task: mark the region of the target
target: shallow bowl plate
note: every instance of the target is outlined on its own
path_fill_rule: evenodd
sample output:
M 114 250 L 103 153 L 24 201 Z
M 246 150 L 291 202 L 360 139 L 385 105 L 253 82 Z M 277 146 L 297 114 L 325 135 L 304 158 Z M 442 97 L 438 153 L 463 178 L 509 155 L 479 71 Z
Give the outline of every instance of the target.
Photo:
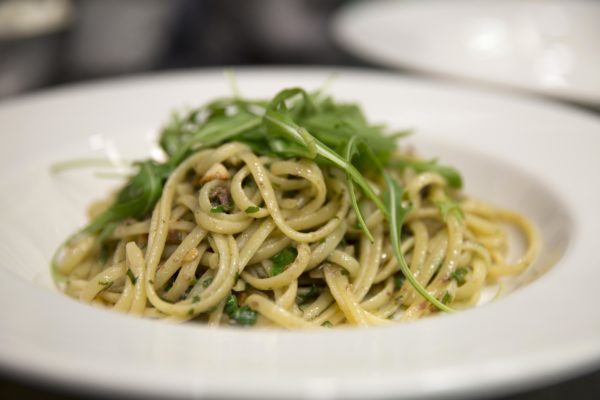
M 377 1 L 353 2 L 340 10 L 332 20 L 332 35 L 341 46 L 361 58 L 395 68 L 407 68 L 443 76 L 459 78 L 519 89 L 581 103 L 600 108 L 600 55 L 596 47 L 600 40 L 600 3 L 592 0 L 488 0 L 484 1 L 472 0 L 411 0 L 405 1 L 385 0 Z
M 88 168 L 52 176 L 48 168 L 53 162 L 86 157 L 108 157 L 116 161 L 147 157 L 156 150 L 155 138 L 172 110 L 194 106 L 231 92 L 221 70 L 208 70 L 101 82 L 42 93 L 0 103 L 0 302 L 0 364 L 5 371 L 83 391 L 104 391 L 161 397 L 339 397 L 343 398 L 432 397 L 505 392 L 564 378 L 596 365 L 600 358 L 600 315 L 597 311 L 597 283 L 600 279 L 597 250 L 600 157 L 600 120 L 592 115 L 547 103 L 367 71 L 339 70 L 330 91 L 338 99 L 360 102 L 372 121 L 384 122 L 394 128 L 415 128 L 417 133 L 406 140 L 426 158 L 437 158 L 462 170 L 469 194 L 522 212 L 533 220 L 544 237 L 544 251 L 532 274 L 514 292 L 484 306 L 453 315 L 441 315 L 413 323 L 384 328 L 290 332 L 274 330 L 212 329 L 196 324 L 179 325 L 130 317 L 83 305 L 59 293 L 52 284 L 48 262 L 61 241 L 85 222 L 85 207 L 119 182 L 94 177 Z M 237 80 L 243 95 L 267 97 L 290 85 L 318 89 L 334 71 L 325 69 L 274 68 L 238 70 Z

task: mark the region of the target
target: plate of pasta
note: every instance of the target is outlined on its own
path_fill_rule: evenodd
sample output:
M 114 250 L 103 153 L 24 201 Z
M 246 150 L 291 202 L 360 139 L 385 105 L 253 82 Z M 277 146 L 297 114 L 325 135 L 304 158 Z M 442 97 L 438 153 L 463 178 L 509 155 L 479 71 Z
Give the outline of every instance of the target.
M 600 319 L 594 311 L 594 281 L 599 275 L 594 256 L 595 207 L 600 197 L 593 175 L 600 165 L 594 154 L 600 143 L 598 118 L 553 104 L 368 71 L 278 68 L 165 74 L 70 87 L 20 98 L 0 105 L 0 129 L 11 134 L 2 139 L 2 254 L 0 292 L 5 303 L 0 320 L 0 364 L 5 371 L 84 391 L 184 398 L 199 397 L 414 397 L 429 398 L 481 393 L 504 393 L 567 377 L 600 361 Z

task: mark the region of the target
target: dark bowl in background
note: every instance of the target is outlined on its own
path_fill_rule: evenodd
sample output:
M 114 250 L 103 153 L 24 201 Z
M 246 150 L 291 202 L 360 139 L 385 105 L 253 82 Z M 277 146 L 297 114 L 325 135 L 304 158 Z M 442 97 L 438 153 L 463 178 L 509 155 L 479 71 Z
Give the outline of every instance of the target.
M 0 98 L 42 86 L 51 80 L 56 70 L 61 41 L 72 20 L 72 3 L 68 0 L 0 0 Z

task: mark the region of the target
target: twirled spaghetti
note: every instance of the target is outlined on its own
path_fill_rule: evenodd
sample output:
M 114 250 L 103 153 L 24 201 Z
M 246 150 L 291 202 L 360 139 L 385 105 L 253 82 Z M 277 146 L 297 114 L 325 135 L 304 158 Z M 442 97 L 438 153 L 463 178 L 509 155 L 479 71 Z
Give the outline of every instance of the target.
M 283 155 L 270 143 L 270 151 L 257 151 L 256 143 L 241 139 L 254 132 L 285 138 L 269 129 L 268 109 L 284 113 L 304 105 L 266 106 L 264 102 L 240 103 L 239 99 L 221 103 L 221 109 L 247 113 L 259 119 L 233 122 L 227 133 L 244 122 L 247 127 L 213 143 L 207 140 L 179 151 L 164 146 L 172 159 L 180 158 L 164 175 L 159 197 L 134 204 L 148 209 L 125 218 L 108 218 L 107 211 L 125 197 L 121 209 L 144 197 L 133 184 L 116 197 L 91 207 L 91 218 L 99 222 L 71 237 L 55 258 L 55 272 L 66 279 L 59 285 L 67 294 L 88 303 L 127 313 L 179 321 L 198 320 L 210 324 L 275 325 L 287 328 L 304 328 L 345 325 L 383 325 L 398 320 L 414 320 L 437 310 L 436 304 L 443 304 L 448 309 L 462 309 L 476 304 L 485 285 L 502 276 L 518 274 L 530 265 L 536 255 L 540 241 L 533 226 L 523 216 L 465 197 L 436 164 L 424 162 L 405 149 L 377 153 L 366 143 L 361 153 L 368 162 L 359 169 L 372 194 L 356 189 L 350 173 L 333 156 L 326 162 L 328 148 L 314 126 L 308 129 L 281 117 L 301 135 L 313 134 L 321 156 Z M 520 259 L 512 264 L 507 261 L 508 237 L 505 222 L 522 230 L 528 246 Z M 202 128 L 215 116 L 195 114 L 193 122 Z M 305 95 L 303 101 L 321 105 L 334 103 Z M 296 141 L 309 150 L 312 145 L 309 137 Z M 236 118 L 236 114 L 219 113 L 223 122 Z M 397 199 L 388 195 L 394 186 L 400 188 Z M 348 161 L 352 162 L 352 145 L 346 142 Z M 291 93 L 282 100 L 290 101 L 297 93 Z

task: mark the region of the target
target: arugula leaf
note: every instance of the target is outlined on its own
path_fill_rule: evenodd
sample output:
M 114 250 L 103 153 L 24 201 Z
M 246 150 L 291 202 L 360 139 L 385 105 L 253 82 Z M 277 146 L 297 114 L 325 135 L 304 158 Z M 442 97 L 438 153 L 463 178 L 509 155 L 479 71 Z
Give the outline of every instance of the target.
M 139 219 L 144 217 L 152 210 L 162 193 L 163 185 L 167 175 L 171 172 L 170 168 L 152 161 L 138 162 L 139 171 L 117 195 L 114 203 L 90 223 L 83 231 L 92 234 L 100 233 L 108 224 L 121 221 L 126 218 L 130 217 Z
M 452 167 L 443 165 L 439 165 L 435 159 L 428 161 L 407 160 L 401 159 L 392 159 L 387 162 L 389 166 L 400 169 L 407 168 L 413 168 L 417 173 L 426 172 L 433 172 L 439 174 L 445 179 L 449 186 L 455 189 L 459 189 L 462 188 L 463 182 L 460 173 Z
M 384 135 L 384 127 L 370 124 L 358 105 L 339 103 L 319 95 L 312 95 L 299 87 L 281 90 L 271 101 L 248 101 L 236 96 L 211 102 L 182 116 L 174 116 L 161 134 L 160 144 L 169 158 L 164 164 L 149 160 L 137 163 L 138 171 L 119 192 L 113 204 L 84 228 L 83 232 L 95 235 L 105 241 L 117 224 L 127 218 L 141 219 L 149 214 L 162 194 L 163 185 L 171 172 L 196 150 L 230 141 L 240 141 L 258 154 L 285 158 L 302 157 L 340 168 L 347 175 L 347 188 L 358 223 L 369 239 L 373 240 L 359 206 L 355 185 L 361 190 L 366 199 L 373 202 L 390 224 L 396 256 L 403 272 L 411 284 L 432 303 L 440 307 L 407 272 L 408 268 L 399 250 L 402 220 L 408 211 L 400 202 L 401 193 L 397 184 L 388 183 L 389 192 L 385 204 L 365 179 L 365 174 L 383 171 L 383 164 L 400 168 L 411 167 L 418 171 L 433 171 L 442 175 L 454 189 L 462 186 L 461 176 L 453 168 L 439 165 L 435 160 L 426 162 L 390 159 L 398 136 L 404 136 L 406 131 L 390 136 Z M 273 257 L 272 277 L 282 272 L 298 253 L 292 247 Z M 230 312 L 232 320 L 238 319 L 249 324 L 256 315 L 251 309 L 241 307 L 237 307 Z M 223 204 L 213 204 L 212 213 L 227 212 L 227 206 Z M 247 207 L 246 213 L 258 212 L 257 207 Z M 107 256 L 109 247 L 102 245 Z M 392 180 L 388 175 L 386 181 Z
M 92 234 L 99 234 L 108 224 L 130 218 L 140 219 L 148 215 L 160 197 L 165 180 L 175 168 L 198 148 L 214 146 L 231 140 L 242 141 L 259 154 L 275 155 L 283 157 L 304 157 L 329 162 L 345 171 L 354 184 L 358 185 L 368 199 L 374 202 L 382 212 L 388 213 L 382 202 L 370 186 L 358 168 L 341 155 L 348 141 L 357 135 L 364 140 L 377 156 L 385 158 L 394 147 L 394 139 L 382 135 L 382 127 L 370 126 L 358 106 L 338 104 L 329 99 L 318 101 L 300 87 L 281 90 L 271 102 L 242 100 L 237 98 L 221 99 L 207 104 L 182 116 L 175 115 L 164 129 L 160 138 L 160 145 L 170 158 L 163 164 L 150 160 L 137 163 L 138 171 L 119 192 L 112 206 L 87 225 L 82 231 Z M 355 158 L 361 169 L 368 168 L 368 163 L 361 162 L 361 153 Z M 316 132 L 309 132 L 308 127 L 314 128 Z
M 383 173 L 387 187 L 386 198 L 386 204 L 389 209 L 389 225 L 390 239 L 394 254 L 397 260 L 401 270 L 405 277 L 415 290 L 425 298 L 429 302 L 441 310 L 448 312 L 453 312 L 451 308 L 441 302 L 429 293 L 416 279 L 410 270 L 402 253 L 400 247 L 400 240 L 402 225 L 405 218 L 410 211 L 410 207 L 406 206 L 402 204 L 402 190 L 397 182 L 386 172 Z
M 275 255 L 271 257 L 272 264 L 271 269 L 271 276 L 275 276 L 279 274 L 284 270 L 286 266 L 293 262 L 297 256 L 297 252 L 296 248 L 292 247 L 288 247 Z
M 362 212 L 358 203 L 355 191 L 354 184 L 350 175 L 346 173 L 347 188 L 351 199 L 351 203 L 358 221 L 357 222 L 358 226 L 360 227 L 371 242 L 374 242 L 374 239 L 364 219 Z M 352 136 L 347 142 L 344 154 L 347 162 L 351 164 L 354 156 L 358 151 L 358 136 Z
M 458 203 L 448 198 L 442 201 L 434 201 L 434 204 L 439 208 L 441 216 L 445 220 L 451 212 L 459 221 L 464 221 L 464 216 L 463 212 Z

